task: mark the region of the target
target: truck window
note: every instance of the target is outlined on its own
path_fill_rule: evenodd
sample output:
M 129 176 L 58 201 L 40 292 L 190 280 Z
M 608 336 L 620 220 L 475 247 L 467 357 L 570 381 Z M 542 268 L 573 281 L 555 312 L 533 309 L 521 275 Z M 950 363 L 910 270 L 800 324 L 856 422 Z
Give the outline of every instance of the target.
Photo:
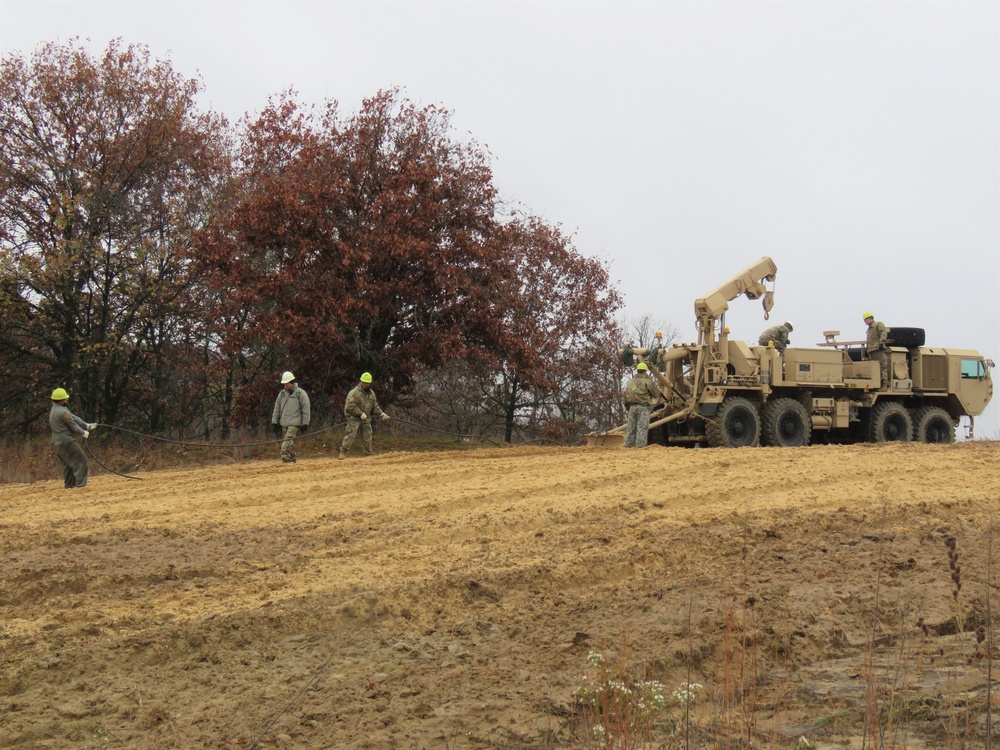
M 961 379 L 973 379 L 982 380 L 985 376 L 985 363 L 979 360 L 961 359 Z

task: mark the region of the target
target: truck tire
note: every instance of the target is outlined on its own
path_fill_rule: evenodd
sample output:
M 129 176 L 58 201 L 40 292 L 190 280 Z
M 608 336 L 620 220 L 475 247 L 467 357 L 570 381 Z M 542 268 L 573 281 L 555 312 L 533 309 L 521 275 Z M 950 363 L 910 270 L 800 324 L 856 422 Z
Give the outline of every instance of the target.
M 809 444 L 812 430 L 812 421 L 807 409 L 799 402 L 790 398 L 781 398 L 768 401 L 763 410 L 763 419 L 761 441 L 764 445 L 776 447 L 801 447 Z
M 913 425 L 913 438 L 916 442 L 935 444 L 955 443 L 955 436 L 956 424 L 950 414 L 941 407 L 929 406 L 915 410 L 912 417 Z
M 708 445 L 712 447 L 746 447 L 759 445 L 761 428 L 759 414 L 753 403 L 746 398 L 738 397 L 726 398 L 716 413 L 715 420 L 706 425 L 706 437 Z
M 891 327 L 888 332 L 887 337 L 887 345 L 892 346 L 910 348 L 916 348 L 925 345 L 925 329 L 921 328 L 905 327 Z
M 872 409 L 870 441 L 875 443 L 896 442 L 910 442 L 913 435 L 913 424 L 909 413 L 900 403 L 891 401 L 879 401 Z

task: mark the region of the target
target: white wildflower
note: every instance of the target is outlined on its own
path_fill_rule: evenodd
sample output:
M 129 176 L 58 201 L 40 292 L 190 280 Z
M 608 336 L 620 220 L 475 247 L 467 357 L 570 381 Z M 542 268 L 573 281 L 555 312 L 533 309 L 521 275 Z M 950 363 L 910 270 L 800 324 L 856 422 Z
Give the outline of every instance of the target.
M 695 702 L 697 695 L 703 688 L 702 684 L 694 683 L 682 683 L 677 690 L 673 691 L 673 696 L 676 701 L 685 705 Z

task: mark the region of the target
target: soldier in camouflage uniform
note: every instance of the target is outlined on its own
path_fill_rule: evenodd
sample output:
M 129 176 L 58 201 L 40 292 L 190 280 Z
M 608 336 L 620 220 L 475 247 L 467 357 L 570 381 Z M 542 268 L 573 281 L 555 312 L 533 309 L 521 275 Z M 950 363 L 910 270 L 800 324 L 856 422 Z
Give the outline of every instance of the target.
M 880 388 L 886 388 L 889 383 L 889 358 L 887 348 L 887 329 L 881 321 L 875 321 L 872 312 L 864 312 L 864 320 L 868 327 L 866 338 L 866 349 L 868 360 L 878 361 L 880 368 Z
M 371 389 L 372 377 L 370 373 L 366 372 L 361 375 L 359 384 L 350 391 L 345 401 L 344 415 L 347 421 L 347 425 L 338 458 L 344 459 L 346 453 L 351 447 L 360 429 L 363 452 L 366 456 L 372 454 L 372 435 L 371 420 L 372 416 L 378 416 L 383 420 L 390 420 L 389 415 L 383 412 L 378 404 L 375 392 Z
M 628 417 L 624 447 L 645 447 L 647 443 L 649 420 L 651 409 L 658 399 L 660 394 L 656 385 L 648 373 L 648 365 L 644 362 L 640 362 L 637 366 L 637 374 L 626 385 L 623 397 L 624 403 L 628 411 Z
M 762 346 L 767 346 L 769 342 L 773 342 L 774 348 L 782 353 L 789 344 L 789 335 L 793 328 L 792 324 L 787 321 L 781 325 L 772 326 L 764 331 L 760 336 L 758 342 Z

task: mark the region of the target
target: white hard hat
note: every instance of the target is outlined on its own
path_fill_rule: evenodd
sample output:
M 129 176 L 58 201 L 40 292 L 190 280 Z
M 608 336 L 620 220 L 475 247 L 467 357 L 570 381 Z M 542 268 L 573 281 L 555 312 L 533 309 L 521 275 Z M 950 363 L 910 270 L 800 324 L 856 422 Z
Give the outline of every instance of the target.
M 294 374 L 290 371 L 285 371 L 281 377 L 281 384 L 286 384 L 295 380 Z

